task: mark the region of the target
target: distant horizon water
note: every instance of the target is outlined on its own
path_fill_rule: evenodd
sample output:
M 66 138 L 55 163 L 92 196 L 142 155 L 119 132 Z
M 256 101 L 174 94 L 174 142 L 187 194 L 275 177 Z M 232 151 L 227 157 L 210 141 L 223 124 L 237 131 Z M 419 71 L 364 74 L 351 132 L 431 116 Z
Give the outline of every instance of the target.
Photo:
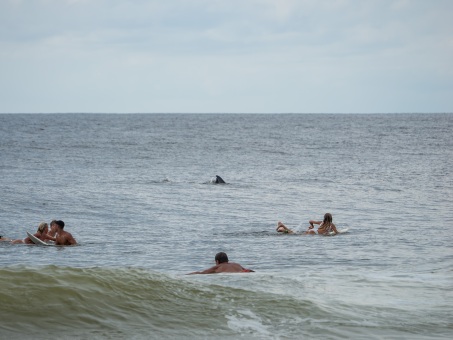
M 393 114 L 397 115 L 402 114 L 453 114 L 453 109 L 452 111 L 440 112 L 442 111 L 436 112 L 379 112 L 103 112 L 70 112 L 72 111 L 64 112 L 1 112 L 0 114 L 107 114 L 111 114 L 115 115 L 122 114 L 158 114 L 156 115 L 163 114 L 181 115 L 214 114 L 223 114 L 254 115 L 258 114 L 269 115 L 281 115 L 279 114 L 288 115 L 329 115 L 333 114 L 348 115 L 382 115 Z

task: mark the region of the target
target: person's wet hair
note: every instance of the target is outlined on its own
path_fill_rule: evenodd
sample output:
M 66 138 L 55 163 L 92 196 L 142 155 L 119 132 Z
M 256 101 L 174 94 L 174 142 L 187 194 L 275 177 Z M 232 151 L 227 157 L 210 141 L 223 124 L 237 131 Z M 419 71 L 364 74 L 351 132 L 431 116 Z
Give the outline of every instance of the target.
M 42 233 L 47 226 L 48 228 L 48 224 L 44 222 L 43 222 L 41 223 L 40 223 L 38 227 L 38 231 Z
M 227 254 L 223 252 L 220 252 L 215 255 L 215 261 L 217 261 L 220 265 L 220 263 L 224 263 L 224 262 L 228 263 L 228 258 Z
M 54 223 L 56 224 L 60 227 L 62 228 L 60 229 L 63 229 L 65 225 L 65 223 L 63 221 L 59 220 Z
M 325 224 L 329 224 L 329 226 L 332 222 L 332 215 L 330 213 L 326 213 L 324 216 L 323 225 Z

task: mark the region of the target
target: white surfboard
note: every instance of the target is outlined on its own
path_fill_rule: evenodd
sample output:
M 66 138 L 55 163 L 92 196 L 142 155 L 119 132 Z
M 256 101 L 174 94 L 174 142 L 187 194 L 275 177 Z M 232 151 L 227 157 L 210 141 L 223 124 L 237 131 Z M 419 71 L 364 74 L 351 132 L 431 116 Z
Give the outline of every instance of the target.
M 342 229 L 337 229 L 338 233 L 338 234 L 342 234 L 348 232 L 349 230 L 349 228 L 346 228 Z M 329 233 L 329 236 L 333 236 L 337 234 L 336 233 L 332 231 L 332 232 Z
M 53 245 L 48 243 L 47 243 L 36 237 L 32 234 L 27 231 L 28 232 L 26 232 L 28 236 L 34 244 L 39 245 L 48 246 Z

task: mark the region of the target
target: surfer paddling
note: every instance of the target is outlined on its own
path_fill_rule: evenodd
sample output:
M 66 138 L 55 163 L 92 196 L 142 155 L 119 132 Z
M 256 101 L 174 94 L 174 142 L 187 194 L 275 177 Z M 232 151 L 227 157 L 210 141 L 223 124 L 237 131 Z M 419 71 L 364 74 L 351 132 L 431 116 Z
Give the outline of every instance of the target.
M 332 222 L 333 219 L 331 213 L 326 213 L 323 220 L 321 221 L 310 220 L 308 229 L 302 234 L 309 235 L 317 235 L 315 234 L 324 235 L 328 235 L 331 233 L 337 234 L 339 233 L 336 227 Z M 278 221 L 276 231 L 280 233 L 293 234 L 294 231 L 285 226 L 282 222 Z M 319 225 L 318 230 L 315 230 L 314 224 Z
M 215 255 L 215 261 L 216 265 L 212 267 L 202 271 L 198 271 L 190 273 L 187 275 L 196 274 L 204 274 L 225 273 L 230 273 L 251 272 L 255 272 L 250 269 L 246 269 L 237 263 L 229 262 L 227 254 L 223 252 L 220 252 Z
M 331 223 L 333 219 L 331 214 L 329 213 L 325 213 L 323 221 L 318 221 L 310 220 L 309 223 L 311 227 L 314 227 L 314 223 L 315 224 L 319 225 L 317 231 L 319 235 L 327 235 L 331 232 L 333 232 L 336 234 L 338 234 L 335 224 Z

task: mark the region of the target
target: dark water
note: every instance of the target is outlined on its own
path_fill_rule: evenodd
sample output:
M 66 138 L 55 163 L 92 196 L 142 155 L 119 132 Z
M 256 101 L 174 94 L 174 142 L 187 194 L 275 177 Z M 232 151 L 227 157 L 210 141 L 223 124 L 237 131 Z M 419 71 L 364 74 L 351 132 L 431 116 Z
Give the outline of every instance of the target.
M 0 336 L 12 338 L 47 338 L 64 334 L 71 338 L 237 338 L 242 336 L 261 338 L 411 338 L 450 338 L 453 334 L 453 289 L 452 212 L 453 114 L 346 115 L 110 115 L 70 114 L 66 115 L 0 115 L 0 235 L 22 239 L 42 221 L 62 219 L 81 245 L 63 248 L 14 245 L 0 241 Z M 331 212 L 338 228 L 350 228 L 350 232 L 333 237 L 277 235 L 274 227 L 279 219 L 298 232 L 306 229 L 308 219 L 322 219 L 324 212 Z M 254 274 L 187 276 L 183 274 L 210 267 L 217 251 L 226 251 L 231 260 L 256 270 Z M 228 184 L 215 186 L 210 179 L 219 174 Z

